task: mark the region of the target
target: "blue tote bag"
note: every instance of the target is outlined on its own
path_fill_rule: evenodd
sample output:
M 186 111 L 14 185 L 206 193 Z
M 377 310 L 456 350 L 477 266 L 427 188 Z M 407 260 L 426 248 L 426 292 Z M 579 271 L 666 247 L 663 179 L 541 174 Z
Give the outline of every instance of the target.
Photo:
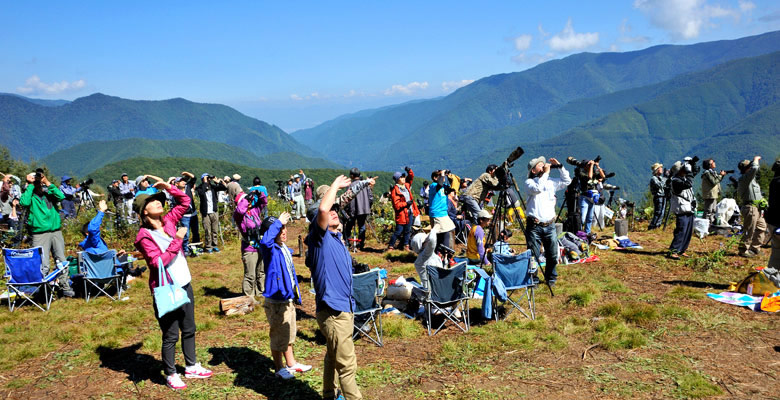
M 158 287 L 154 288 L 153 293 L 154 301 L 157 308 L 159 318 L 170 312 L 175 310 L 190 302 L 187 292 L 179 285 L 175 281 L 167 272 L 163 273 L 166 269 L 163 264 L 161 258 L 158 258 Z

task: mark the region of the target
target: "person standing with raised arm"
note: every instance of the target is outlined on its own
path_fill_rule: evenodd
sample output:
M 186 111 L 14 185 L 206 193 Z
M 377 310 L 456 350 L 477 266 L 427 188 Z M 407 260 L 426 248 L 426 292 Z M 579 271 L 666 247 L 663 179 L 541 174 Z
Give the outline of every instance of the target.
M 546 163 L 544 157 L 540 156 L 531 160 L 528 165 L 529 173 L 525 183 L 525 189 L 528 196 L 527 206 L 526 235 L 527 245 L 539 262 L 541 258 L 541 246 L 544 247 L 546 264 L 544 272 L 545 282 L 551 291 L 557 279 L 557 269 L 558 245 L 555 225 L 556 211 L 555 213 L 556 199 L 555 192 L 565 189 L 572 181 L 566 168 L 555 158 L 550 158 L 550 163 Z M 551 168 L 560 168 L 560 178 L 549 178 Z

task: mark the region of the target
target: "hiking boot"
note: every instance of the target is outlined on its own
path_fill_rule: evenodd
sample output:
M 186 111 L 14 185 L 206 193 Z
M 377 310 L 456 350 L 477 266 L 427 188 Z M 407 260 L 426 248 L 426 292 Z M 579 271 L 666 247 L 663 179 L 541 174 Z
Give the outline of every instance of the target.
M 275 377 L 276 376 L 282 379 L 287 380 L 293 378 L 294 378 L 294 374 L 291 370 L 290 368 L 283 368 L 281 369 L 275 373 Z
M 171 389 L 178 390 L 186 389 L 187 385 L 182 381 L 181 377 L 178 373 L 174 373 L 174 374 L 167 376 L 167 383 L 166 381 L 167 386 L 171 388 Z
M 312 366 L 299 363 L 295 363 L 297 364 L 287 368 L 297 373 L 299 373 L 306 372 L 312 369 Z
M 202 367 L 200 363 L 197 363 L 192 366 L 185 367 L 185 378 L 202 379 L 208 378 L 214 375 L 212 371 Z

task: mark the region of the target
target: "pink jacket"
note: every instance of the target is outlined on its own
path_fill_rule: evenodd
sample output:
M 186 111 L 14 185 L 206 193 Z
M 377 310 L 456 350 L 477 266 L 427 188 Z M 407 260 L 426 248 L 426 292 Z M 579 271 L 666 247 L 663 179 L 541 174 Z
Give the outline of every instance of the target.
M 173 196 L 176 201 L 177 205 L 170 210 L 163 218 L 163 229 L 166 234 L 174 239 L 164 253 L 158 246 L 147 229 L 140 229 L 135 240 L 134 244 L 137 250 L 142 253 L 150 272 L 149 279 L 150 290 L 158 287 L 158 258 L 161 258 L 163 265 L 168 265 L 177 255 L 182 249 L 183 240 L 175 237 L 177 229 L 177 224 L 188 209 L 190 204 L 190 198 L 182 191 L 172 186 L 168 191 Z

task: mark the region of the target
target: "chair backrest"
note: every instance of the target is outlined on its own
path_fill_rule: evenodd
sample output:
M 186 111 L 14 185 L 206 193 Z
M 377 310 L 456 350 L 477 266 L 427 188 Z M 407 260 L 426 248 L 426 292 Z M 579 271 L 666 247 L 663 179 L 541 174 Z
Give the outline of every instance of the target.
M 79 262 L 81 273 L 83 273 L 85 278 L 90 279 L 105 279 L 116 275 L 116 268 L 115 264 L 116 250 L 110 250 L 106 252 L 98 254 L 84 252 L 79 253 Z
M 427 266 L 428 278 L 431 291 L 430 296 L 431 301 L 439 303 L 444 303 L 459 300 L 466 297 L 464 286 L 466 279 L 467 264 L 464 260 L 450 269 L 433 266 Z
M 355 300 L 356 306 L 355 312 L 357 313 L 378 308 L 377 297 L 379 290 L 379 283 L 381 279 L 379 270 L 370 271 L 353 275 L 353 296 Z
M 43 281 L 43 276 L 41 271 L 42 261 L 42 247 L 27 249 L 12 249 L 4 248 L 3 253 L 4 261 L 6 265 L 6 274 L 10 276 L 9 282 L 19 284 L 39 282 Z
M 533 284 L 532 275 L 529 271 L 533 265 L 534 260 L 531 250 L 514 255 L 509 255 L 493 254 L 493 267 L 495 276 L 500 278 L 506 288 L 529 286 Z

